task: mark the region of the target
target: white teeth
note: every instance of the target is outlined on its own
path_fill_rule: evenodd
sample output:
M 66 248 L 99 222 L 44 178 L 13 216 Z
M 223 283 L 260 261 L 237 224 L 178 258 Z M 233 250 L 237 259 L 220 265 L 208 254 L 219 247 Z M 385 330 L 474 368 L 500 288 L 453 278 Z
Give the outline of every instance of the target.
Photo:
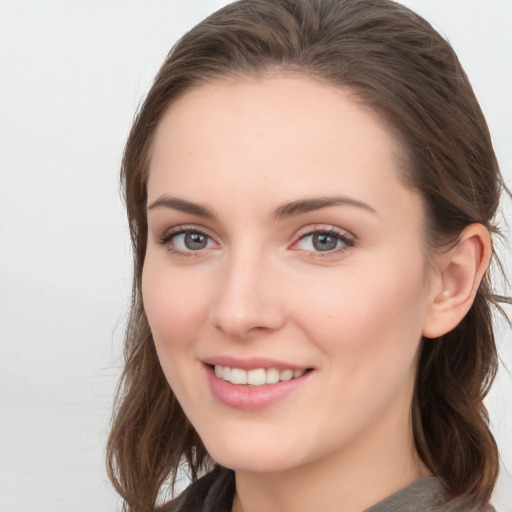
M 247 374 L 247 384 L 255 386 L 260 386 L 266 383 L 266 373 L 264 369 L 260 368 L 261 369 L 256 369 L 248 371 Z
M 242 369 L 228 367 L 226 366 L 214 365 L 214 372 L 217 377 L 229 382 L 233 384 L 242 385 L 261 386 L 267 384 L 273 384 L 282 381 L 288 381 L 294 378 L 300 377 L 305 373 L 305 369 L 296 370 L 286 369 L 280 371 L 275 368 L 264 369 L 260 368 L 247 371 Z
M 293 370 L 289 369 L 285 369 L 287 370 L 282 370 L 280 373 L 280 380 L 283 381 L 287 381 L 292 379 L 294 374 Z
M 279 377 L 280 373 L 279 370 L 275 369 L 276 368 L 271 368 L 266 371 L 266 384 L 271 384 L 279 382 Z
M 237 384 L 242 385 L 247 384 L 247 374 L 248 372 L 242 369 L 235 368 L 231 368 L 231 377 L 230 382 L 233 384 Z

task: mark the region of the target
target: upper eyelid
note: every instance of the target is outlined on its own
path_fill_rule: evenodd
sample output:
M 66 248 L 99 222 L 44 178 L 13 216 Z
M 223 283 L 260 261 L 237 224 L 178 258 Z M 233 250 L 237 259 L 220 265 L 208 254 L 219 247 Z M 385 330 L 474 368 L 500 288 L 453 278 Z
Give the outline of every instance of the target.
M 179 225 L 166 229 L 157 236 L 157 240 L 161 243 L 166 243 L 170 241 L 173 237 L 185 233 L 190 233 L 196 232 L 206 236 L 212 240 L 217 244 L 219 244 L 218 238 L 210 233 L 211 231 L 203 227 L 195 225 L 183 224 L 185 225 Z
M 347 238 L 351 240 L 356 241 L 357 237 L 352 233 L 346 229 L 327 224 L 314 224 L 300 229 L 297 233 L 297 241 L 304 237 L 310 235 L 317 233 L 327 233 Z
M 305 227 L 302 233 L 299 234 L 289 246 L 289 249 L 294 251 L 299 250 L 317 258 L 318 257 L 326 258 L 338 255 L 355 246 L 357 242 L 357 238 L 350 231 L 331 225 L 323 225 L 321 226 L 317 224 L 313 227 Z M 318 233 L 325 233 L 338 238 L 345 245 L 342 247 L 327 251 L 318 251 L 295 248 L 300 242 L 310 236 L 317 234 Z
M 314 224 L 306 225 L 296 231 L 290 246 L 292 246 L 305 237 L 318 233 L 327 233 L 347 239 L 351 240 L 354 244 L 357 240 L 357 237 L 352 233 L 346 229 L 330 224 L 322 224 L 316 223 Z M 177 235 L 181 233 L 193 232 L 195 231 L 211 238 L 215 243 L 220 244 L 219 237 L 209 229 L 203 226 L 192 223 L 188 224 L 180 224 L 166 229 L 159 235 L 157 237 L 160 241 L 166 238 Z
M 169 234 L 177 234 L 185 232 L 192 232 L 196 231 L 200 233 L 204 234 L 213 238 L 215 238 L 211 233 L 210 229 L 194 224 L 179 224 L 173 227 L 169 227 L 162 231 L 162 236 Z

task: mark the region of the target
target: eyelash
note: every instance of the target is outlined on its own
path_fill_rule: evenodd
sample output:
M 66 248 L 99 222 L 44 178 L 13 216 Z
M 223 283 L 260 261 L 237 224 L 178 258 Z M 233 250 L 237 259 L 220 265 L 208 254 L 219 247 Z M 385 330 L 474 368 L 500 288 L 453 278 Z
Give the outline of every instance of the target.
M 316 227 L 304 233 L 300 234 L 298 240 L 291 245 L 292 249 L 308 237 L 316 235 L 327 235 L 340 241 L 342 246 L 331 250 L 321 251 L 320 250 L 314 251 L 302 250 L 308 252 L 310 257 L 314 258 L 331 256 L 340 254 L 355 245 L 355 240 L 342 231 L 332 227 L 328 228 Z M 173 246 L 172 242 L 174 238 L 180 235 L 195 234 L 201 235 L 212 241 L 213 239 L 206 231 L 194 226 L 179 226 L 164 233 L 158 241 L 162 245 L 168 246 L 168 251 L 172 254 L 182 257 L 193 257 L 201 253 L 201 249 L 197 250 L 180 250 Z M 293 249 L 297 251 L 302 249 Z
M 332 227 L 328 228 L 316 227 L 300 235 L 298 241 L 291 246 L 294 247 L 308 237 L 316 235 L 327 235 L 339 240 L 342 244 L 342 246 L 332 250 L 322 251 L 308 251 L 310 257 L 315 258 L 330 257 L 328 256 L 338 255 L 355 245 L 355 239 L 351 237 L 345 232 Z
M 194 234 L 198 234 L 203 236 L 210 240 L 214 239 L 205 231 L 197 227 L 193 226 L 188 227 L 186 226 L 179 226 L 177 227 L 165 232 L 159 239 L 159 243 L 163 245 L 168 246 L 167 248 L 170 253 L 182 257 L 192 257 L 196 256 L 200 251 L 189 250 L 185 251 L 177 249 L 173 246 L 172 242 L 174 238 L 180 235 Z

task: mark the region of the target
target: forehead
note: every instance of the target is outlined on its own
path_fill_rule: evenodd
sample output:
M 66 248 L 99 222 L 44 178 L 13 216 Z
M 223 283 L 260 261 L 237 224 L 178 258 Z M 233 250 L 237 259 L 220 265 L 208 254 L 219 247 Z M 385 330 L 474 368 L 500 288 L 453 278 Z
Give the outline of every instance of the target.
M 264 201 L 270 201 L 269 189 L 278 201 L 294 200 L 294 196 L 337 194 L 352 195 L 365 202 L 377 204 L 396 195 L 397 190 L 408 192 L 400 181 L 400 147 L 391 132 L 377 114 L 360 103 L 350 91 L 300 76 L 279 76 L 270 78 L 215 81 L 199 86 L 183 95 L 170 106 L 157 129 L 152 150 L 148 188 L 150 199 L 163 194 L 204 195 L 198 199 L 205 201 L 216 192 L 233 201 L 243 194 L 261 192 Z
M 212 142 L 220 142 L 220 137 L 232 136 L 234 141 L 239 134 L 261 135 L 262 139 L 252 139 L 252 143 L 264 140 L 265 136 L 279 135 L 275 142 L 285 149 L 287 144 L 298 145 L 304 138 L 317 141 L 325 140 L 325 146 L 331 141 L 338 143 L 340 136 L 354 141 L 366 133 L 368 138 L 373 138 L 375 147 L 382 142 L 392 151 L 399 152 L 392 135 L 381 117 L 375 111 L 363 104 L 355 93 L 348 88 L 337 87 L 322 81 L 296 74 L 287 74 L 267 77 L 226 77 L 199 85 L 186 92 L 171 103 L 157 129 L 155 150 L 160 140 L 168 135 L 178 136 L 178 131 L 199 137 L 205 133 Z M 220 132 L 210 130 L 214 128 L 223 128 Z

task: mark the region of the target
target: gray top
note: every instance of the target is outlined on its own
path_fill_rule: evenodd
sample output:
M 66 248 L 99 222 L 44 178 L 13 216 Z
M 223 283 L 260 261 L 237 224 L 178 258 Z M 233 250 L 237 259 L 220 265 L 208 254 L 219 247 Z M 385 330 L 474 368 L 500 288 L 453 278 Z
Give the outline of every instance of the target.
M 231 512 L 232 504 L 235 492 L 235 484 L 234 473 L 230 470 L 218 467 L 191 485 L 177 498 L 158 509 L 159 512 Z M 459 504 L 447 504 L 445 490 L 437 477 L 426 477 L 415 482 L 363 512 L 495 512 L 494 508 L 490 505 L 483 508 L 474 508 Z

